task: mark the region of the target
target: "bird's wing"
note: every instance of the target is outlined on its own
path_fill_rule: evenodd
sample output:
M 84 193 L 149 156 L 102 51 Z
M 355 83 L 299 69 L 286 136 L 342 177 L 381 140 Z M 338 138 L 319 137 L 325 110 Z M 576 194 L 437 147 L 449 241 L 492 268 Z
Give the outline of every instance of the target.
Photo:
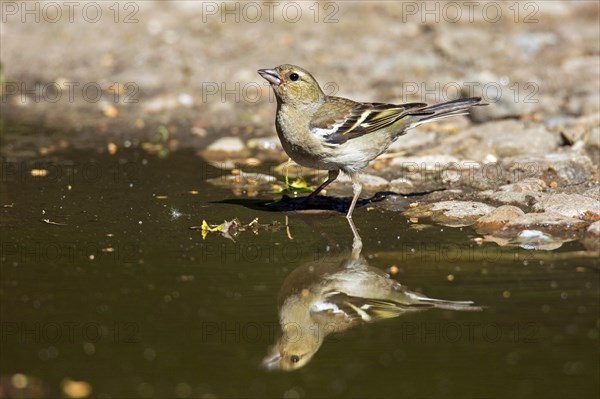
M 313 134 L 323 138 L 326 143 L 333 144 L 341 144 L 351 139 L 388 127 L 408 115 L 420 115 L 418 109 L 425 107 L 425 103 L 410 103 L 398 105 L 379 103 L 360 103 L 337 97 L 329 97 L 312 118 L 309 127 Z M 423 114 L 430 115 L 434 112 L 428 111 Z
M 371 322 L 388 318 L 396 317 L 407 311 L 433 307 L 431 304 L 423 303 L 404 305 L 391 301 L 379 299 L 351 296 L 341 292 L 333 291 L 328 293 L 319 301 L 312 305 L 311 312 L 314 316 L 327 316 L 354 322 Z

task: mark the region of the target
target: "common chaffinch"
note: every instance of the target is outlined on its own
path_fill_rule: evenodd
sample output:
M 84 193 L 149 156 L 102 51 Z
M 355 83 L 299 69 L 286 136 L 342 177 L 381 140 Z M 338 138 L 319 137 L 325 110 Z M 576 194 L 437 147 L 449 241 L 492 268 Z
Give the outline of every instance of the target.
M 306 198 L 308 202 L 338 177 L 340 171 L 348 174 L 352 182 L 353 198 L 346 217 L 350 219 L 362 189 L 358 174 L 372 160 L 381 154 L 399 137 L 411 129 L 424 123 L 466 114 L 471 106 L 480 105 L 481 98 L 477 97 L 464 98 L 429 106 L 424 103 L 389 104 L 356 102 L 348 99 L 325 95 L 314 77 L 307 71 L 297 66 L 285 64 L 272 69 L 261 69 L 257 72 L 269 82 L 277 97 L 276 129 L 283 147 L 289 157 L 302 166 L 329 171 L 328 179 Z
M 362 242 L 350 218 L 349 220 L 354 236 L 352 251 L 336 256 L 325 256 L 320 259 L 303 264 L 291 272 L 284 281 L 278 295 L 278 307 L 280 330 L 275 342 L 261 364 L 268 369 L 294 370 L 306 365 L 321 346 L 326 336 L 331 333 L 344 331 L 358 325 L 400 316 L 408 312 L 435 308 L 451 310 L 482 310 L 470 301 L 453 301 L 434 299 L 409 290 L 380 269 L 370 266 L 365 257 L 361 255 Z

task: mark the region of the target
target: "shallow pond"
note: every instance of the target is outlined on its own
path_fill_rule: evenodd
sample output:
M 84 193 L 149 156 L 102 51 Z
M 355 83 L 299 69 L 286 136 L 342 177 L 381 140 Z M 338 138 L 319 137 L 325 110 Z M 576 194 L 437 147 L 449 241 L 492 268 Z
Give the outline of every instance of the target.
M 363 243 L 362 256 L 369 267 L 393 272 L 391 279 L 432 298 L 473 301 L 481 311 L 430 309 L 367 323 L 328 336 L 310 361 L 295 371 L 270 371 L 261 366 L 279 332 L 278 294 L 289 273 L 308 263 L 318 264 L 351 251 L 354 235 L 342 213 L 282 213 L 264 207 L 278 195 L 234 196 L 229 188 L 209 186 L 204 180 L 220 174 L 192 152 L 177 151 L 164 158 L 131 149 L 111 154 L 73 150 L 30 161 L 3 159 L 1 187 L 1 372 L 4 389 L 14 389 L 15 381 L 25 386 L 34 397 L 57 397 L 70 389 L 84 389 L 74 381 L 87 381 L 94 397 L 260 397 L 288 398 L 311 397 L 489 397 L 586 398 L 599 396 L 599 261 L 583 252 L 579 243 L 567 244 L 553 252 L 498 247 L 495 243 L 476 243 L 474 231 L 433 225 L 414 228 L 402 215 L 358 208 L 353 217 Z M 193 227 L 236 218 L 245 225 L 255 219 L 269 226 L 243 231 L 233 241 L 214 231 L 204 235 Z

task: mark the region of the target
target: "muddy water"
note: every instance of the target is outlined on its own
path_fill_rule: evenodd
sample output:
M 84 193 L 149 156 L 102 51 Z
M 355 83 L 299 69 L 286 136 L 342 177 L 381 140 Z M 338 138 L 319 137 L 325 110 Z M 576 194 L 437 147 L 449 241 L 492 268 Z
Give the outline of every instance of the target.
M 471 301 L 484 308 L 476 313 L 437 309 L 410 313 L 330 334 L 305 367 L 292 372 L 263 370 L 261 363 L 279 333 L 278 294 L 287 276 L 298 267 L 350 251 L 354 236 L 342 213 L 298 214 L 269 211 L 261 205 L 278 196 L 264 193 L 255 198 L 234 197 L 230 190 L 207 185 L 205 179 L 220 175 L 191 152 L 179 151 L 162 158 L 136 150 L 120 150 L 114 155 L 75 150 L 33 160 L 3 159 L 1 187 L 1 372 L 4 389 L 14 384 L 16 373 L 25 375 L 30 396 L 58 397 L 71 380 L 88 382 L 93 397 L 465 397 L 598 397 L 599 287 L 597 258 L 585 256 L 579 244 L 568 244 L 553 252 L 498 247 L 492 243 L 476 244 L 473 230 L 435 226 L 413 229 L 402 215 L 357 209 L 354 220 L 363 242 L 362 255 L 370 267 L 396 273 L 391 277 L 409 289 L 434 298 Z M 212 231 L 203 239 L 200 230 L 189 229 L 206 221 L 211 225 L 235 218 L 246 224 L 256 219 L 275 228 L 241 232 L 234 241 Z M 46 176 L 32 177 L 32 169 L 46 170 Z

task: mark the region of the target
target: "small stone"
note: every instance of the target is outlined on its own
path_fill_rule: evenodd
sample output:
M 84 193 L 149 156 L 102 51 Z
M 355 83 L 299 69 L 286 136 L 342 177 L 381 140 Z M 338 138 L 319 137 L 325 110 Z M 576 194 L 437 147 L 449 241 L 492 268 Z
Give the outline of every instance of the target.
M 488 234 L 501 229 L 511 220 L 515 219 L 525 214 L 520 208 L 509 205 L 504 205 L 497 208 L 488 214 L 478 219 L 472 226 L 481 234 Z
M 479 202 L 465 201 L 443 201 L 426 206 L 420 206 L 415 208 L 411 208 L 404 212 L 405 216 L 412 217 L 425 217 L 430 216 L 432 220 L 446 226 L 455 227 L 459 227 L 468 226 L 472 224 L 483 215 L 487 215 L 496 208 Z

